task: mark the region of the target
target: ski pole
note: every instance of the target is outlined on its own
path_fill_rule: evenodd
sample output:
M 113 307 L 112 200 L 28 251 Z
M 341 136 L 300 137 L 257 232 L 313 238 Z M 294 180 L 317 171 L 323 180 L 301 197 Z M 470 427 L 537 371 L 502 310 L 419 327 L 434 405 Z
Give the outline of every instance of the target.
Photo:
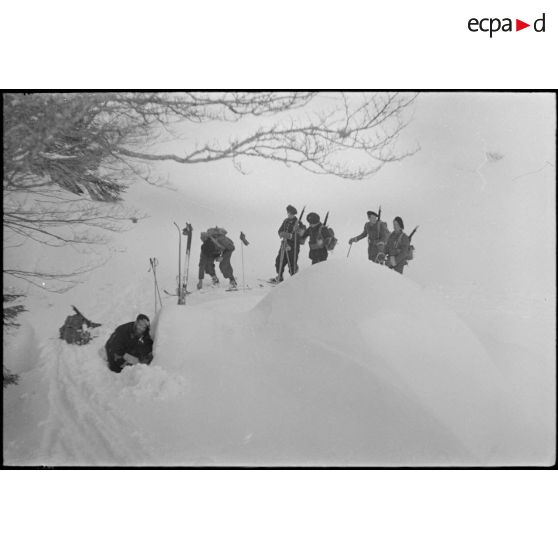
M 179 226 L 174 222 L 173 222 L 178 231 L 179 238 L 178 261 L 178 304 L 184 304 L 184 301 L 182 299 L 182 276 L 181 253 L 181 231 Z
M 158 283 L 156 275 L 156 268 L 158 265 L 158 260 L 154 256 L 153 261 L 153 269 L 155 284 L 156 290 L 161 308 L 162 308 L 163 305 L 158 285 Z
M 157 300 L 156 283 L 154 278 L 154 312 L 156 315 L 157 311 Z M 147 272 L 149 272 L 153 271 L 154 274 L 153 258 L 149 258 L 150 263 L 150 267 Z
M 249 245 L 249 243 L 246 238 L 244 233 L 241 231 L 240 235 L 241 245 L 241 250 L 242 272 L 242 280 L 243 288 L 244 292 L 246 289 L 245 280 L 245 276 L 244 255 L 244 250 L 243 252 L 244 245 Z
M 296 274 L 298 271 L 298 252 L 299 248 L 298 237 L 298 227 L 303 217 L 305 210 L 305 206 L 304 206 L 301 213 L 297 219 L 293 230 L 294 234 L 294 256 L 293 254 L 294 267 L 293 274 Z
M 189 270 L 190 256 L 192 237 L 193 228 L 191 224 L 187 223 L 183 230 L 183 234 L 187 235 L 186 260 L 186 268 L 185 279 L 183 285 L 183 298 L 185 299 L 187 291 L 187 286 L 189 274 Z
M 347 257 L 348 259 L 352 246 L 352 242 L 349 247 L 348 254 L 347 252 Z
M 156 315 L 157 311 L 157 293 L 155 277 L 154 275 L 154 315 Z M 150 258 L 150 263 L 151 269 L 153 272 L 155 274 L 153 262 L 153 258 Z
M 246 290 L 245 281 L 245 274 L 244 259 L 244 255 L 243 244 L 241 244 L 241 255 L 242 275 L 242 287 L 244 292 Z

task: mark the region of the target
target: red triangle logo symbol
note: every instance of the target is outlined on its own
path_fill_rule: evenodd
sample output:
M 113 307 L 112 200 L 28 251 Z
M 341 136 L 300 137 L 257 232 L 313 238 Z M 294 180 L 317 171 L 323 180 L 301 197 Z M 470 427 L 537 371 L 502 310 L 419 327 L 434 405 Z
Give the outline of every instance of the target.
M 530 26 L 530 24 L 524 22 L 518 19 L 516 19 L 516 31 L 519 31 L 526 28 Z

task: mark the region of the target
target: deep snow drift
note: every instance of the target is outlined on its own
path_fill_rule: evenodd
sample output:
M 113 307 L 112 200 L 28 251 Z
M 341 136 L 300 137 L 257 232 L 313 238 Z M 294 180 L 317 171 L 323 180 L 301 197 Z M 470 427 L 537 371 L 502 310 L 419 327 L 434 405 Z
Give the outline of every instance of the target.
M 553 393 L 542 390 L 543 382 L 520 383 L 521 367 L 498 367 L 469 328 L 438 299 L 407 278 L 362 259 L 338 259 L 307 268 L 278 286 L 228 294 L 219 289 L 189 297 L 187 306 L 177 306 L 169 296 L 155 323 L 155 358 L 151 366 L 138 365 L 117 376 L 109 371 L 98 353 L 111 329 L 105 327 L 93 344 L 78 348 L 53 339 L 43 349 L 39 366 L 24 377 L 23 385 L 11 388 L 29 403 L 18 408 L 16 399 L 6 402 L 5 463 L 65 465 L 385 465 L 483 465 L 550 464 L 551 433 L 540 425 L 547 424 L 553 412 Z M 49 403 L 38 404 L 46 391 Z

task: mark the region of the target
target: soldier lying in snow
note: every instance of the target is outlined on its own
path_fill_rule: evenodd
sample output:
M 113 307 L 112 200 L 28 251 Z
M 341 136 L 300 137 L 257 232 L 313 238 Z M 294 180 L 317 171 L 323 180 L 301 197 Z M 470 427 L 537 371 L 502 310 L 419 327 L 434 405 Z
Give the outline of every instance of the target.
M 117 327 L 108 340 L 105 346 L 109 368 L 114 372 L 120 373 L 125 366 L 141 363 L 149 364 L 153 358 L 152 352 L 153 342 L 149 332 L 150 323 L 148 317 L 143 314 L 139 314 L 134 322 L 130 322 Z
M 80 345 L 87 344 L 92 338 L 92 330 L 100 326 L 101 324 L 90 321 L 74 306 L 72 306 L 75 314 L 67 317 L 62 327 L 59 328 L 59 333 L 60 339 L 64 339 L 67 343 Z

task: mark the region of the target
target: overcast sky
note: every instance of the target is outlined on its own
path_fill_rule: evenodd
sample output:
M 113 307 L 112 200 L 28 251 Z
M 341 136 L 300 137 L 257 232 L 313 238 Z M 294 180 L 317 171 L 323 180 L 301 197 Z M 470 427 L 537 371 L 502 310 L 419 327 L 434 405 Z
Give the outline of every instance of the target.
M 162 175 L 168 175 L 170 191 L 139 184 L 130 189 L 128 201 L 149 212 L 153 219 L 140 225 L 148 236 L 156 232 L 158 250 L 162 249 L 159 239 L 172 243 L 175 239 L 169 223 L 191 220 L 196 231 L 218 224 L 230 230 L 235 240 L 242 229 L 252 241 L 249 256 L 257 271 L 271 276 L 278 243 L 276 233 L 288 203 L 323 215 L 330 210 L 329 221 L 341 242 L 333 257 L 346 257 L 347 239 L 360 232 L 366 219 L 366 211 L 382 205 L 384 217 L 392 228 L 392 220 L 397 214 L 403 218 L 408 232 L 417 224 L 421 227 L 414 238 L 418 257 L 406 271 L 419 282 L 464 285 L 483 283 L 486 287 L 501 288 L 504 281 L 512 291 L 553 292 L 554 268 L 555 131 L 556 121 L 554 96 L 549 94 L 475 93 L 421 93 L 410 112 L 411 120 L 401 139 L 402 148 L 418 143 L 421 149 L 417 154 L 400 162 L 387 165 L 375 175 L 361 182 L 314 175 L 297 168 L 288 168 L 278 163 L 250 160 L 244 163 L 245 174 L 239 173 L 229 161 L 192 166 L 164 163 L 158 167 Z M 232 132 L 230 124 L 189 127 L 197 138 L 228 137 Z M 366 248 L 364 242 L 354 247 L 351 257 L 365 257 Z M 157 149 L 168 149 L 180 146 L 169 144 Z M 301 261 L 308 259 L 304 248 Z M 492 161 L 487 153 L 497 155 Z

